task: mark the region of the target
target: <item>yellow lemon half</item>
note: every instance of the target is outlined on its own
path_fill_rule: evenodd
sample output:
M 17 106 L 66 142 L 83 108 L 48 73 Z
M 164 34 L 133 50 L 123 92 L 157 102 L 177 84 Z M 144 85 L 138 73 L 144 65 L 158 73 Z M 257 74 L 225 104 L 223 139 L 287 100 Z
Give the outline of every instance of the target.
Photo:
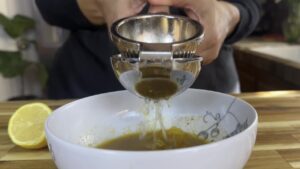
M 30 103 L 32 104 L 27 104 L 22 106 L 18 109 L 16 111 L 11 117 L 9 121 L 8 128 L 8 133 L 13 143 L 24 148 L 32 149 L 36 149 L 45 147 L 47 144 L 44 129 L 44 125 L 45 121 L 52 111 L 46 104 L 40 103 Z

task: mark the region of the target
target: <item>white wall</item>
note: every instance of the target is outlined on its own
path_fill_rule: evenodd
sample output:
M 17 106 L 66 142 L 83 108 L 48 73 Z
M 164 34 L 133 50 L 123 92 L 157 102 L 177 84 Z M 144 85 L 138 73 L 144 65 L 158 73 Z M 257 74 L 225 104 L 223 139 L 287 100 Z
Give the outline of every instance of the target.
M 15 6 L 15 0 L 0 0 L 0 12 L 5 15 L 10 17 L 14 15 L 16 12 L 16 8 L 11 7 L 14 6 Z M 2 29 L 0 29 L 0 49 L 3 50 L 3 49 L 12 51 L 15 50 L 16 50 L 16 45 L 14 41 L 8 37 Z M 28 0 L 24 0 L 24 2 L 26 1 Z
M 45 60 L 50 60 L 53 58 L 48 58 L 53 55 L 54 51 L 61 43 L 63 39 L 61 34 L 64 33 L 59 28 L 51 27 L 44 22 L 42 18 L 39 14 L 34 3 L 34 0 L 0 0 L 0 12 L 9 17 L 12 17 L 17 14 L 21 14 L 33 18 L 37 21 L 37 28 L 34 34 L 30 35 L 34 37 L 36 36 L 39 44 L 38 49 L 42 57 L 38 57 L 36 51 L 33 47 L 24 53 L 24 57 L 28 60 L 34 61 Z M 0 73 L 0 101 L 10 98 L 22 95 L 21 91 L 22 85 L 20 77 L 12 78 L 11 79 L 3 78 Z M 41 96 L 42 94 L 41 87 L 37 79 L 35 72 L 30 71 L 25 74 L 24 83 L 24 95 L 32 95 Z M 14 40 L 7 36 L 0 27 L 0 50 L 6 50 L 13 51 L 17 50 L 16 44 Z

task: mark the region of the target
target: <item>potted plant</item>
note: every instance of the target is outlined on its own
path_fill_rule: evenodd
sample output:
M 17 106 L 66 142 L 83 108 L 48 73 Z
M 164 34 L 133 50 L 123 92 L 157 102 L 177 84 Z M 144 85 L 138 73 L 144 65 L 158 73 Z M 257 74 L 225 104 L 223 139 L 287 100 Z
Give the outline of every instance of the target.
M 286 0 L 285 3 L 286 1 L 289 11 L 289 15 L 285 22 L 283 26 L 283 29 L 284 35 L 287 41 L 293 43 L 300 43 L 300 1 L 298 0 Z
M 0 73 L 3 77 L 7 78 L 11 78 L 15 77 L 20 76 L 23 84 L 21 84 L 21 91 L 22 95 L 21 98 L 24 98 L 24 74 L 27 69 L 31 68 L 35 69 L 39 80 L 41 84 L 41 86 L 45 87 L 48 75 L 47 71 L 44 65 L 38 62 L 29 61 L 25 59 L 24 55 L 25 51 L 29 49 L 33 45 L 34 49 L 36 46 L 36 40 L 28 38 L 28 32 L 32 31 L 35 27 L 35 21 L 28 17 L 21 15 L 17 15 L 12 18 L 9 18 L 2 14 L 0 14 L 0 26 L 8 36 L 15 40 L 17 45 L 17 51 L 10 51 L 0 50 Z

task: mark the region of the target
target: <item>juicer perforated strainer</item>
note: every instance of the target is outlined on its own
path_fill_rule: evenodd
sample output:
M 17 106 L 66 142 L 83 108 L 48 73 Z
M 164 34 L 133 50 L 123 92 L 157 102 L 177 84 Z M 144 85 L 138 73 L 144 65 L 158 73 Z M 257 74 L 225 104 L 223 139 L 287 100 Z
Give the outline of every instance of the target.
M 200 23 L 189 18 L 181 16 L 168 15 L 162 14 L 148 14 L 146 15 L 140 15 L 122 19 L 117 21 L 112 25 L 111 30 L 112 40 L 119 50 L 121 54 L 111 57 L 112 66 L 118 79 L 125 88 L 140 97 L 158 100 L 162 99 L 166 99 L 182 92 L 192 85 L 194 81 L 197 77 L 201 69 L 201 64 L 202 58 L 195 55 L 197 47 L 204 37 L 203 28 Z M 164 80 L 168 80 L 175 83 L 177 87 L 173 93 L 166 94 L 166 90 L 171 86 L 165 86 Z M 138 90 L 137 83 L 146 81 L 153 85 L 144 87 L 146 94 Z M 159 97 L 151 97 L 155 95 Z

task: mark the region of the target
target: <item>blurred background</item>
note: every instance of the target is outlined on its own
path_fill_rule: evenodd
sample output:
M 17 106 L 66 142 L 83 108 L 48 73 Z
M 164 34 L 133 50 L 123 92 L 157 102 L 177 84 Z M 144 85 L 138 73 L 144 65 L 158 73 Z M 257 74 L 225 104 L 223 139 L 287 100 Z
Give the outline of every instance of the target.
M 15 99 L 29 99 L 45 97 L 44 92 L 46 87 L 43 79 L 47 78 L 47 71 L 49 68 L 55 52 L 58 47 L 62 44 L 68 32 L 56 27 L 49 26 L 41 17 L 38 10 L 35 5 L 34 0 L 0 0 L 0 13 L 6 17 L 11 18 L 11 19 L 17 15 L 24 16 L 33 20 L 34 24 L 33 28 L 29 27 L 25 34 L 20 37 L 24 36 L 29 40 L 35 41 L 34 43 L 30 44 L 24 49 L 22 50 L 21 55 L 22 59 L 26 61 L 37 62 L 42 64 L 46 70 L 43 75 L 37 74 L 41 71 L 37 66 L 29 65 L 23 70 L 16 72 L 14 65 L 11 64 L 1 65 L 1 62 L 7 62 L 4 57 L 0 55 L 0 100 Z M 0 51 L 8 53 L 20 50 L 18 42 L 19 37 L 15 38 L 10 36 L 5 30 L 4 27 L 0 28 Z M 1 67 L 7 69 L 8 73 L 1 72 Z M 19 27 L 23 25 L 12 25 L 12 27 Z M 26 27 L 26 23 L 22 26 Z
M 47 98 L 45 94 L 47 74 L 57 48 L 63 43 L 67 36 L 68 32 L 59 28 L 53 27 L 44 22 L 39 13 L 34 3 L 34 0 L 0 0 L 0 24 L 3 24 L 0 28 L 0 101 L 9 100 L 24 99 Z M 235 59 L 241 83 L 241 91 L 245 92 L 279 90 L 289 90 L 300 89 L 300 0 L 259 0 L 263 7 L 262 19 L 256 29 L 251 36 L 244 40 L 235 44 Z M 9 18 L 13 21 L 5 27 L 5 17 Z M 22 27 L 22 30 L 16 30 L 15 27 Z M 19 65 L 17 70 L 15 65 Z

